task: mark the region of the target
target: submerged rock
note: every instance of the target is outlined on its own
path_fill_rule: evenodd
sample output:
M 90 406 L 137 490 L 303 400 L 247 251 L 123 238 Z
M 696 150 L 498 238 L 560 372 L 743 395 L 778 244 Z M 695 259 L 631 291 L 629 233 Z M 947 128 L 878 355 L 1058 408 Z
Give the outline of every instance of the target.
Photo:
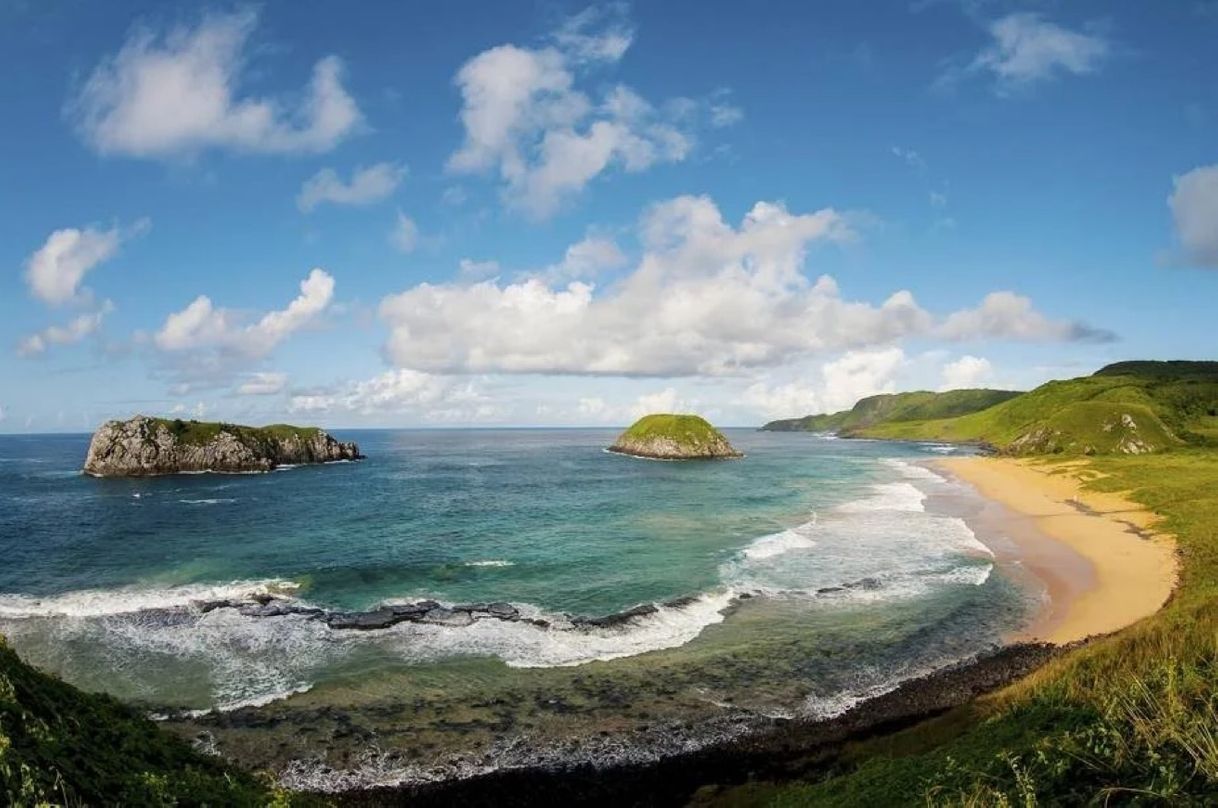
M 698 415 L 652 414 L 641 418 L 619 436 L 609 450 L 618 453 L 646 458 L 671 460 L 740 458 L 744 455 L 734 448 L 722 433 Z
M 619 613 L 598 617 L 576 617 L 571 620 L 572 625 L 579 626 L 590 626 L 600 628 L 616 627 L 630 622 L 636 618 L 658 613 L 658 608 L 653 604 L 643 604 Z
M 160 419 L 140 415 L 128 420 L 105 422 L 92 437 L 83 470 L 93 476 L 147 476 L 189 472 L 266 472 L 279 466 L 363 459 L 356 444 L 339 442 L 320 428 L 280 425 L 252 427 L 220 423 Z

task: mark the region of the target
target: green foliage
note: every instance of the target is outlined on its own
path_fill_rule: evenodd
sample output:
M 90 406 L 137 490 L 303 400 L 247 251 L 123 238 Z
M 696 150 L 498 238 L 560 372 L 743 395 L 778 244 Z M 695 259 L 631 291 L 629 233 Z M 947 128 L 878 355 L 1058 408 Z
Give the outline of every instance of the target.
M 650 414 L 639 419 L 623 432 L 619 440 L 648 440 L 656 438 L 670 438 L 683 445 L 701 446 L 723 438 L 720 432 L 702 417 L 696 415 L 676 414 Z
M 1186 445 L 1218 446 L 1218 362 L 1130 362 L 1105 367 L 1092 376 L 1063 381 L 1053 381 L 988 409 L 954 418 L 878 422 L 856 432 L 865 437 L 988 443 L 1012 454 L 1131 454 L 1172 450 Z
M 830 431 L 852 434 L 881 423 L 916 421 L 949 418 L 982 410 L 1020 395 L 1014 391 L 979 389 L 963 389 L 938 393 L 923 391 L 876 395 L 862 399 L 850 410 L 831 414 L 806 416 L 802 418 L 772 421 L 761 428 L 770 431 Z
M 204 445 L 214 440 L 222 433 L 229 433 L 246 445 L 257 446 L 264 446 L 272 442 L 281 442 L 294 438 L 298 438 L 305 441 L 314 439 L 322 430 L 315 427 L 300 427 L 283 424 L 275 424 L 262 427 L 255 427 L 219 422 L 207 422 L 192 420 L 152 418 L 154 428 L 166 428 L 181 442 L 188 445 Z
M 0 804 L 20 806 L 49 805 L 207 805 L 262 806 L 284 797 L 258 779 L 217 758 L 200 754 L 124 705 L 108 696 L 87 694 L 24 664 L 0 637 Z

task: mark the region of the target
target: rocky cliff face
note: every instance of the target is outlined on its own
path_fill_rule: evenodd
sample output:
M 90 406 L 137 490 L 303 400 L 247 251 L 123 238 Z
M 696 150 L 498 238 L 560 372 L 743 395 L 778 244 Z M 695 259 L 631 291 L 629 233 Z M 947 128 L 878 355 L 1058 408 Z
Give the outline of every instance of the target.
M 685 415 L 655 414 L 642 418 L 620 435 L 609 449 L 613 452 L 647 458 L 669 460 L 737 458 L 744 456 L 731 445 L 724 435 L 699 416 Z
M 225 424 L 175 421 L 138 416 L 126 421 L 108 421 L 93 434 L 83 471 L 94 476 L 146 476 L 190 472 L 256 472 L 269 471 L 280 465 L 314 463 L 361 459 L 357 444 L 338 441 L 320 429 L 281 426 L 256 428 Z

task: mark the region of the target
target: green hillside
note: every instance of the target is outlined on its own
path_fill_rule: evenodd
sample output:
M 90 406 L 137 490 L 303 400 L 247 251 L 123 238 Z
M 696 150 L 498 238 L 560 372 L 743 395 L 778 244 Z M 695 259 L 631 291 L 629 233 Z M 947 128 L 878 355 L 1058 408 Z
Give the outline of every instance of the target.
M 1015 391 L 980 389 L 962 389 L 939 393 L 924 391 L 876 395 L 861 399 L 852 409 L 832 414 L 810 415 L 802 418 L 771 421 L 761 428 L 766 431 L 793 431 L 836 432 L 847 435 L 853 434 L 877 424 L 895 422 L 920 421 L 949 418 L 979 411 L 1021 395 Z
M 857 435 L 876 438 L 935 440 L 986 443 L 1012 454 L 1142 454 L 1184 447 L 1218 445 L 1218 362 L 1123 362 L 1103 368 L 1090 376 L 1048 383 L 988 409 L 953 418 L 884 420 L 854 431 Z
M 0 637 L 0 805 L 201 805 L 259 806 L 288 803 L 250 775 L 219 759 L 194 752 L 185 742 L 169 735 L 127 706 L 107 696 L 87 694 L 23 663 Z

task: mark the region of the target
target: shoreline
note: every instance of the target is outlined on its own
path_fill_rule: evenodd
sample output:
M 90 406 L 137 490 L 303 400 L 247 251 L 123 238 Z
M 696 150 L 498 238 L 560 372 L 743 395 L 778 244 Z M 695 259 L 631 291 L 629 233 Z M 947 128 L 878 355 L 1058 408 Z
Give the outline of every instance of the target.
M 460 778 L 349 789 L 333 792 L 309 792 L 343 806 L 393 806 L 408 803 L 413 806 L 527 806 L 539 804 L 624 805 L 686 805 L 701 788 L 739 785 L 753 781 L 805 777 L 829 770 L 851 743 L 904 729 L 962 706 L 1027 675 L 1072 647 L 1043 643 L 1020 643 L 1005 646 L 919 677 L 906 680 L 891 691 L 869 698 L 838 716 L 820 719 L 771 719 L 770 726 L 697 749 L 643 762 L 627 762 L 600 766 L 588 761 L 564 767 L 528 766 L 499 769 Z
M 1116 494 L 1085 491 L 1078 477 L 1067 473 L 1078 464 L 1038 465 L 1022 459 L 974 456 L 932 460 L 929 465 L 966 484 L 994 505 L 978 515 L 979 535 L 993 536 L 995 555 L 1016 574 L 1030 575 L 1044 587 L 1046 599 L 1031 623 L 1011 638 L 1015 642 L 1046 642 L 1061 645 L 1117 631 L 1157 612 L 1172 596 L 1179 571 L 1174 538 L 1152 530 L 1157 517 L 1143 507 Z

